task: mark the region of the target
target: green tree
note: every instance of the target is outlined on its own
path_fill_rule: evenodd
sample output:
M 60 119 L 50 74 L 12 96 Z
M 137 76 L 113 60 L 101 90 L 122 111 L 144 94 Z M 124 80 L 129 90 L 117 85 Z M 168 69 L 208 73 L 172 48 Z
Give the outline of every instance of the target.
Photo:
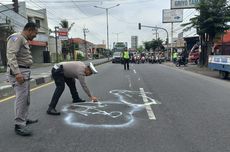
M 13 27 L 13 25 L 12 27 L 9 20 L 6 24 L 0 24 L 0 32 L 1 30 L 0 35 L 0 52 L 2 63 L 0 63 L 1 64 L 5 66 L 7 65 L 6 54 L 6 49 L 7 39 L 11 34 L 15 33 L 15 31 Z
M 58 24 L 63 28 L 69 28 L 69 24 L 67 20 L 65 19 L 64 20 L 60 20 L 62 21 Z
M 138 52 L 142 52 L 144 49 L 143 45 L 140 45 L 137 49 Z
M 152 41 L 148 41 L 144 42 L 145 49 L 149 51 L 151 50 L 149 49 L 155 50 L 153 51 L 158 51 L 164 49 L 163 42 L 164 41 L 158 38 L 157 40 L 153 39 Z
M 187 26 L 186 30 L 191 29 L 192 27 L 197 29 L 197 33 L 200 37 L 201 46 L 200 63 L 201 66 L 207 66 L 208 62 L 208 55 L 210 55 L 212 46 L 217 38 L 230 28 L 230 26 L 227 24 L 230 20 L 230 7 L 227 0 L 200 0 L 200 1 L 196 7 L 196 10 L 200 12 L 200 14 L 190 19 L 190 22 L 181 25 L 183 26 Z

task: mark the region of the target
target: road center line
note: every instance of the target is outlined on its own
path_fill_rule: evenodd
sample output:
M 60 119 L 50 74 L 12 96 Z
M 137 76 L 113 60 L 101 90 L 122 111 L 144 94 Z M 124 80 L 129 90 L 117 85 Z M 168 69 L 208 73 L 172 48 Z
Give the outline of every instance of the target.
M 129 86 L 130 89 L 132 87 L 131 80 L 130 76 L 128 76 Z
M 29 92 L 32 92 L 41 88 L 45 87 L 54 83 L 53 81 L 48 83 L 47 83 L 39 86 L 29 90 L 31 91 Z M 3 102 L 7 101 L 11 99 L 15 98 L 15 95 L 11 95 L 13 96 L 10 96 L 6 98 L 0 100 L 0 103 Z
M 156 118 L 152 109 L 150 105 L 146 104 L 148 103 L 148 100 L 143 88 L 140 88 L 140 92 L 142 97 L 145 104 L 145 106 L 147 113 L 149 117 L 149 119 L 154 120 L 156 120 Z

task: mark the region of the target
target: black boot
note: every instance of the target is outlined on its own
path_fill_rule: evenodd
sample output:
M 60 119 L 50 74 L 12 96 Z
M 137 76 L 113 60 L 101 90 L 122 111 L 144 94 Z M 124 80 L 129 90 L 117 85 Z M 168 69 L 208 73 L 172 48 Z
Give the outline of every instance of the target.
M 15 125 L 15 133 L 22 136 L 31 136 L 32 134 L 32 132 L 25 127 L 27 126 Z
M 53 108 L 48 108 L 47 113 L 47 114 L 52 115 L 60 115 L 60 112 L 58 112 Z
M 73 103 L 78 103 L 85 102 L 87 101 L 80 98 L 78 99 L 73 100 Z
M 27 119 L 26 121 L 26 125 L 33 124 L 38 122 L 38 119 L 33 119 L 35 120 L 31 119 Z

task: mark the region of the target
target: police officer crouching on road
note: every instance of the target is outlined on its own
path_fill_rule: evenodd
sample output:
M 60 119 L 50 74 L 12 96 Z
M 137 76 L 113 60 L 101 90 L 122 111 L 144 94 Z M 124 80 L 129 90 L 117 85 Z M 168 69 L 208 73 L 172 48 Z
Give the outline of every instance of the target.
M 94 96 L 92 96 L 85 82 L 85 76 L 89 76 L 97 73 L 97 71 L 91 62 L 90 62 L 88 66 L 86 66 L 83 62 L 77 61 L 72 61 L 70 62 L 62 62 L 58 64 L 55 64 L 51 71 L 52 75 L 53 78 L 55 82 L 56 88 L 55 90 L 47 111 L 47 114 L 54 115 L 60 115 L 60 112 L 57 112 L 55 108 L 57 104 L 59 99 L 63 92 L 65 87 L 65 83 L 66 83 L 70 90 L 73 99 L 73 103 L 86 102 L 80 98 L 76 88 L 75 79 L 75 78 L 78 79 L 83 89 L 88 96 L 93 102 L 97 102 L 97 98 Z
M 38 120 L 32 120 L 27 118 L 30 102 L 30 72 L 31 74 L 30 67 L 33 63 L 28 40 L 29 41 L 32 41 L 36 36 L 38 32 L 38 29 L 35 23 L 31 22 L 30 22 L 25 25 L 25 26 L 22 32 L 23 33 L 15 33 L 9 36 L 7 40 L 7 54 L 8 66 L 7 70 L 8 74 L 8 78 L 10 82 L 13 87 L 16 94 L 15 105 L 14 103 L 15 109 L 15 130 L 16 134 L 23 136 L 29 136 L 33 133 L 31 131 L 27 129 L 26 125 L 38 122 Z

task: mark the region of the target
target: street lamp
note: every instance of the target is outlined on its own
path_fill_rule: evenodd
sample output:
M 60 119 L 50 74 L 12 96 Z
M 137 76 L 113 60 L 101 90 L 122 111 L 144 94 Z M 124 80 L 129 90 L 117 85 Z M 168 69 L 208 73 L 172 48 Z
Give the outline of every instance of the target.
M 94 6 L 96 8 L 105 9 L 106 11 L 106 16 L 107 30 L 107 49 L 109 49 L 109 31 L 108 18 L 108 10 L 115 7 L 119 6 L 121 4 L 117 4 L 117 5 L 105 8 L 104 7 Z M 109 56 L 108 57 L 109 59 Z

